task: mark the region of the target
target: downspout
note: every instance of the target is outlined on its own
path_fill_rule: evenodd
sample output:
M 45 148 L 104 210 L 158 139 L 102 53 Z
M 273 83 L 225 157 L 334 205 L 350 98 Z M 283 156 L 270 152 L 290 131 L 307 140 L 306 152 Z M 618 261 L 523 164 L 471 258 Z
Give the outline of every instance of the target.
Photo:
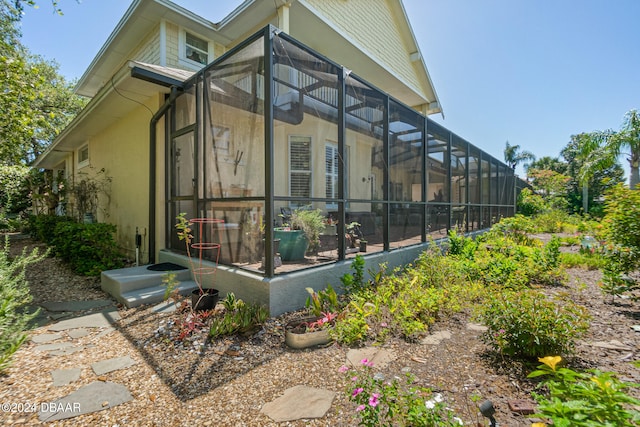
M 171 85 L 171 91 L 169 96 L 165 102 L 153 116 L 150 122 L 149 162 L 149 264 L 155 264 L 155 246 L 156 208 L 156 193 L 155 189 L 156 181 L 156 139 L 157 135 L 156 128 L 157 123 L 170 107 L 180 92 L 178 87 Z

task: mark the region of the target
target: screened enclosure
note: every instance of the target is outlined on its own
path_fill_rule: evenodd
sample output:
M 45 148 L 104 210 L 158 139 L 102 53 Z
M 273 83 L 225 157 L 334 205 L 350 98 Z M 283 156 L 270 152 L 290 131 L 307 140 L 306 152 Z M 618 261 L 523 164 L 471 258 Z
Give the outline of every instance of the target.
M 184 212 L 187 218 L 207 217 L 223 220 L 202 236 L 195 236 L 199 241 L 216 240 L 221 244 L 219 262 L 269 276 L 339 261 L 360 254 L 380 253 L 420 244 L 445 236 L 452 227 L 467 232 L 488 228 L 502 217 L 514 215 L 516 179 L 511 168 L 340 66 L 269 26 L 200 71 L 184 87 L 167 112 L 166 146 L 167 194 L 166 247 L 172 251 L 185 252 L 184 242 L 179 241 L 174 227 L 177 214 Z M 302 211 L 318 211 L 323 220 L 316 245 L 311 244 L 301 259 L 287 260 L 281 256 L 292 217 Z

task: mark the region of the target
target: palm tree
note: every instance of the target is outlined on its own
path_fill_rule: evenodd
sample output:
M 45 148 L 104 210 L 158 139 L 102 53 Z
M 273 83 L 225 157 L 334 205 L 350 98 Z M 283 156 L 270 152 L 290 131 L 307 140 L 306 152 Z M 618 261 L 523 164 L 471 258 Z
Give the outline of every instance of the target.
M 618 162 L 618 158 L 622 155 L 626 156 L 630 166 L 630 170 L 629 189 L 640 189 L 638 185 L 640 181 L 639 171 L 640 167 L 640 114 L 635 110 L 630 110 L 625 115 L 623 124 L 619 132 L 615 132 L 610 130 L 604 131 L 598 131 L 587 134 L 582 134 L 583 151 L 586 160 L 581 170 L 580 174 L 583 179 L 593 175 L 597 171 L 609 167 Z
M 534 154 L 528 151 L 523 150 L 521 151 L 519 145 L 510 145 L 508 141 L 506 141 L 506 145 L 504 151 L 504 158 L 506 163 L 514 170 L 518 164 L 530 161 L 534 161 L 536 159 Z
M 612 152 L 616 157 L 622 154 L 626 155 L 630 166 L 630 178 L 629 185 L 630 189 L 639 189 L 640 177 L 639 171 L 640 165 L 640 116 L 636 110 L 631 110 L 625 114 L 622 128 L 611 140 L 611 146 Z

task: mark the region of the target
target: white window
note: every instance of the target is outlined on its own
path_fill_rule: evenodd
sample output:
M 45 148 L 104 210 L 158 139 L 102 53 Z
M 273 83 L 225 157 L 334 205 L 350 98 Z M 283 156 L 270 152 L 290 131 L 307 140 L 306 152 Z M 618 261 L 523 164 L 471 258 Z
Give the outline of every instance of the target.
M 290 196 L 305 199 L 311 197 L 311 181 L 312 175 L 311 164 L 311 137 L 307 136 L 290 136 L 289 139 L 290 183 L 289 181 Z
M 89 149 L 88 144 L 85 144 L 85 145 L 79 148 L 77 152 L 77 156 L 78 166 L 79 168 L 84 167 L 89 165 Z
M 325 186 L 326 192 L 325 197 L 329 199 L 338 199 L 338 179 L 339 157 L 337 144 L 332 142 L 327 142 L 325 145 Z M 329 209 L 337 209 L 337 203 L 333 202 L 327 202 L 326 207 Z
M 202 64 L 208 64 L 208 42 L 188 32 L 185 32 L 185 53 L 186 59 Z

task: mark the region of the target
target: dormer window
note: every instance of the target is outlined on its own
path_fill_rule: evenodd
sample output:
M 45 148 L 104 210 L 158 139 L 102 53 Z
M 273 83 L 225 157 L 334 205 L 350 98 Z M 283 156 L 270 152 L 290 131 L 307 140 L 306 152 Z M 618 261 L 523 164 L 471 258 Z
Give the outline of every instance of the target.
M 188 32 L 185 32 L 185 55 L 186 59 L 196 62 L 203 65 L 208 63 L 208 42 Z

